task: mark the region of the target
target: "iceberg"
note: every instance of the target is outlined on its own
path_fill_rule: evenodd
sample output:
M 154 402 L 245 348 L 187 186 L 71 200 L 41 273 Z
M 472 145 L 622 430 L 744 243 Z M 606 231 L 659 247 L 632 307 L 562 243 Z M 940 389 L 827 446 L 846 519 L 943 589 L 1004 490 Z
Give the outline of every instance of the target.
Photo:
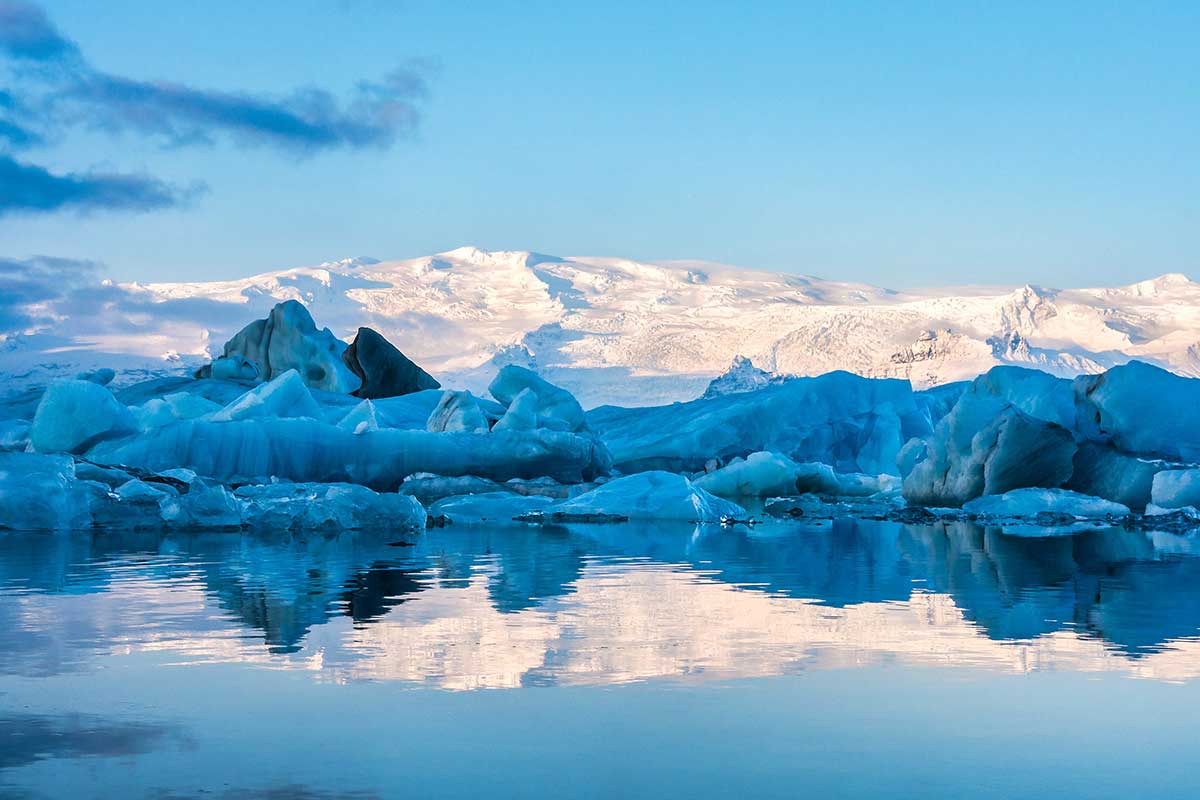
M 425 429 L 431 432 L 479 431 L 484 432 L 489 430 L 488 420 L 476 398 L 468 391 L 448 391 L 443 394 L 435 407 L 426 420 Z
M 433 433 L 422 430 L 383 429 L 355 434 L 328 423 L 312 419 L 267 417 L 226 422 L 185 420 L 120 440 L 104 442 L 88 452 L 88 460 L 107 465 L 124 465 L 154 472 L 182 466 L 223 483 L 258 483 L 273 477 L 298 482 L 351 482 L 382 491 L 395 491 L 406 476 L 424 472 L 449 476 L 474 475 L 503 482 L 511 478 L 550 477 L 564 483 L 578 483 L 608 473 L 611 465 L 603 445 L 588 436 L 543 429 L 533 431 Z
M 302 417 L 318 419 L 322 417 L 322 409 L 313 397 L 304 381 L 295 369 L 289 369 L 271 380 L 250 390 L 210 417 L 212 422 L 228 422 L 252 419 Z
M 319 330 L 306 308 L 299 301 L 289 300 L 275 305 L 267 318 L 250 323 L 224 345 L 223 358 L 241 357 L 255 366 L 260 377 L 269 380 L 295 369 L 306 385 L 318 389 L 348 395 L 361 387 L 363 381 L 344 363 L 343 356 L 348 346 L 334 336 L 328 328 Z
M 140 406 L 130 408 L 138 428 L 143 430 L 160 427 L 169 423 L 186 419 L 197 419 L 212 415 L 220 411 L 222 406 L 202 396 L 183 392 L 175 392 L 159 398 L 152 398 Z
M 1070 480 L 1064 484 L 1064 488 L 1090 495 L 1102 497 L 1127 506 L 1136 511 L 1142 511 L 1151 500 L 1152 483 L 1156 475 L 1168 466 L 1166 462 L 1122 453 L 1110 445 L 1086 441 L 1080 443 L 1073 461 L 1073 470 Z
M 579 403 L 571 393 L 543 379 L 530 369 L 510 364 L 501 368 L 489 387 L 489 393 L 506 408 L 510 408 L 519 395 L 526 391 L 531 392 L 536 400 L 532 405 L 537 418 L 537 426 L 574 432 L 587 429 L 587 420 Z
M 635 520 L 659 520 L 701 523 L 715 523 L 733 519 L 744 519 L 747 513 L 741 506 L 718 497 L 696 486 L 685 476 L 663 471 L 649 471 L 609 481 L 587 492 L 547 507 L 546 511 L 574 516 L 617 516 Z
M 78 373 L 75 377 L 76 380 L 89 381 L 103 386 L 107 386 L 115 379 L 116 373 L 112 368 L 99 368 L 94 370 Z
M 1017 519 L 1028 519 L 1047 514 L 1082 519 L 1111 519 L 1128 517 L 1132 512 L 1128 507 L 1105 499 L 1063 489 L 1023 488 L 1000 494 L 979 497 L 964 504 L 963 511 L 982 517 Z
M 72 491 L 76 480 L 74 462 L 69 456 L 28 453 L 0 452 L 0 528 L 15 530 L 65 530 L 84 527 L 90 524 L 91 492 Z M 97 486 L 97 491 L 102 491 L 104 487 Z
M 1074 405 L 1069 382 L 1039 372 L 1013 367 L 998 367 L 973 381 L 928 437 L 907 443 L 896 459 L 903 479 L 902 494 L 909 503 L 928 506 L 958 506 L 977 497 L 1027 487 L 1059 487 L 1071 477 L 1077 446 L 1069 427 L 1074 424 Z
M 1156 473 L 1152 480 L 1151 502 L 1159 509 L 1181 509 L 1189 507 L 1200 508 L 1200 468 L 1163 470 Z
M 342 418 L 338 423 L 338 428 L 356 434 L 379 430 L 380 426 L 375 407 L 371 400 L 363 400 Z
M 450 496 L 437 501 L 431 505 L 428 512 L 431 517 L 443 516 L 457 524 L 468 524 L 488 522 L 510 522 L 523 515 L 543 512 L 553 507 L 555 500 L 544 496 L 527 496 L 504 491 L 495 492 Z
M 426 506 L 448 497 L 467 495 L 512 493 L 505 484 L 471 475 L 451 477 L 429 474 L 419 474 L 406 477 L 399 489 L 400 493 L 412 496 Z
M 208 377 L 221 380 L 242 381 L 256 381 L 260 378 L 259 367 L 243 355 L 223 356 L 213 361 L 208 370 Z
M 539 426 L 539 415 L 540 401 L 537 395 L 532 389 L 526 388 L 517 394 L 510 403 L 505 413 L 493 426 L 493 430 L 533 430 Z
M 785 456 L 765 451 L 759 451 L 748 455 L 745 459 L 736 459 L 726 466 L 692 480 L 693 485 L 720 497 L 756 497 L 788 495 L 797 493 L 796 483 L 801 467 Z M 831 473 L 833 469 L 825 465 L 821 465 Z
M 811 378 L 795 378 L 780 385 L 664 406 L 644 408 L 600 407 L 587 414 L 589 425 L 607 444 L 616 467 L 627 474 L 652 469 L 698 473 L 713 458 L 725 463 L 757 451 L 772 451 L 798 462 L 826 462 L 838 472 L 897 475 L 896 457 L 905 440 L 926 435 L 931 431 L 926 414 L 917 406 L 910 384 L 904 380 L 863 378 L 842 371 Z
M 24 450 L 28 444 L 31 426 L 31 421 L 23 419 L 0 420 L 0 450 Z
M 57 452 L 80 453 L 97 442 L 128 434 L 136 430 L 136 423 L 128 408 L 121 404 L 106 387 L 91 381 L 69 380 L 50 384 L 38 404 L 29 433 L 30 444 L 39 452 Z
M 377 493 L 363 486 L 343 483 L 276 483 L 272 484 L 240 487 L 234 494 L 242 506 L 243 521 L 246 526 L 276 530 L 348 529 L 377 528 L 404 530 L 415 532 L 423 530 L 426 523 L 426 511 L 413 497 L 392 493 Z
M 353 392 L 355 396 L 367 399 L 377 399 L 404 395 L 425 390 L 435 390 L 440 388 L 439 382 L 409 359 L 383 336 L 371 328 L 359 327 L 355 338 L 343 354 L 344 363 L 361 380 L 361 386 Z
M 1086 438 L 1108 444 L 1123 452 L 1178 461 L 1200 461 L 1200 425 L 1195 410 L 1200 407 L 1200 379 L 1186 378 L 1141 362 L 1133 361 L 1098 375 L 1081 376 L 1075 380 L 1073 386 L 1080 431 Z

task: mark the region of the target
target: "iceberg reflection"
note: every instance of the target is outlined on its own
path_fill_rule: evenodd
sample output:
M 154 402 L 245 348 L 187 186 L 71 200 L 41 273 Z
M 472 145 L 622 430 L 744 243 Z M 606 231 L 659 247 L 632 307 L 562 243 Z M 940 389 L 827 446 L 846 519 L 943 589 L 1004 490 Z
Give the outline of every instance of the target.
M 310 670 L 321 681 L 392 680 L 457 689 L 547 684 L 606 684 L 658 678 L 726 679 L 899 660 L 910 664 L 957 665 L 1015 671 L 1046 669 L 1111 670 L 1163 680 L 1190 680 L 1200 673 L 1200 538 L 1109 529 L 1051 538 L 1021 538 L 966 522 L 923 526 L 845 519 L 823 524 L 774 524 L 752 529 L 698 529 L 647 525 L 441 529 L 404 543 L 368 532 L 324 536 L 205 534 L 4 535 L 0 542 L 0 673 L 42 675 L 88 668 L 96 659 L 151 651 L 173 662 L 251 662 L 274 668 Z

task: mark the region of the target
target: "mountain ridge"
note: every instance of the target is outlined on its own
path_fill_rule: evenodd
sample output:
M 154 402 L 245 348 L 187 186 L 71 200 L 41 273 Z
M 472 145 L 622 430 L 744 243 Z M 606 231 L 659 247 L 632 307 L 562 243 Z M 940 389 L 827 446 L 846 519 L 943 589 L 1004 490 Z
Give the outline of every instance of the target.
M 489 251 L 469 246 L 411 259 L 349 258 L 229 280 L 107 284 L 87 314 L 64 312 L 43 330 L 22 332 L 30 346 L 22 358 L 21 335 L 5 337 L 0 374 L 35 373 L 39 358 L 47 365 L 118 355 L 152 360 L 168 355 L 184 364 L 206 359 L 243 325 L 287 298 L 305 303 L 318 323 L 344 339 L 362 324 L 377 329 L 448 386 L 480 389 L 502 362 L 529 362 L 579 395 L 584 404 L 668 402 L 696 397 L 740 355 L 770 373 L 805 375 L 843 369 L 868 376 L 906 378 L 919 388 L 969 378 L 999 363 L 1031 366 L 1061 375 L 1098 371 L 1135 357 L 1187 375 L 1200 375 L 1200 285 L 1176 272 L 1117 287 L 1058 289 L 1036 285 L 898 290 L 789 272 L 734 267 L 700 260 L 644 261 L 612 257 L 558 256 L 527 251 Z

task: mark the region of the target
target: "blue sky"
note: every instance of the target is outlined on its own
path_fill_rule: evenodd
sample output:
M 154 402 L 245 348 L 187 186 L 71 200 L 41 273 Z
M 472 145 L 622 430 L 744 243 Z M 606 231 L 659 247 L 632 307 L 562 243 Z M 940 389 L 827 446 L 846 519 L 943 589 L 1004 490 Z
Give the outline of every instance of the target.
M 704 258 L 902 287 L 947 283 L 1116 284 L 1176 270 L 1200 277 L 1200 47 L 1200 5 L 1193 3 L 712 3 L 388 2 L 369 0 L 192 4 L 80 0 L 46 0 L 37 6 L 85 62 L 90 94 L 42 131 L 44 142 L 12 149 L 11 159 L 62 177 L 137 176 L 151 194 L 39 211 L 18 208 L 0 216 L 0 257 L 48 256 L 100 260 L 105 273 L 122 280 L 222 278 L 353 255 L 409 257 L 463 245 L 642 258 Z M 395 72 L 424 80 L 428 92 L 400 96 L 414 118 L 377 124 L 373 105 L 364 135 L 338 133 L 326 143 L 296 146 L 221 118 L 226 96 L 274 101 L 307 87 L 325 89 L 349 123 L 359 81 L 378 87 Z M 137 119 L 137 109 L 104 107 L 129 81 L 160 81 L 228 94 L 200 94 L 204 111 L 170 136 Z M 0 88 L 19 93 L 62 80 L 9 65 Z

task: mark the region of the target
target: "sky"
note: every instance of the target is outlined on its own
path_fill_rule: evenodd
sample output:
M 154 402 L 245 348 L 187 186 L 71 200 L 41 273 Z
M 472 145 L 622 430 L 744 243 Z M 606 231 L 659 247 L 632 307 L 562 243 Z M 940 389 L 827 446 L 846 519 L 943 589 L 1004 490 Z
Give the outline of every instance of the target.
M 1200 5 L 1192 2 L 914 3 L 752 2 L 459 2 L 359 0 L 159 3 L 125 0 L 0 0 L 0 262 L 33 265 L 34 257 L 85 261 L 117 281 L 222 279 L 346 257 L 409 258 L 462 246 L 646 259 L 699 258 L 904 288 L 948 284 L 1117 285 L 1172 271 L 1200 277 Z

